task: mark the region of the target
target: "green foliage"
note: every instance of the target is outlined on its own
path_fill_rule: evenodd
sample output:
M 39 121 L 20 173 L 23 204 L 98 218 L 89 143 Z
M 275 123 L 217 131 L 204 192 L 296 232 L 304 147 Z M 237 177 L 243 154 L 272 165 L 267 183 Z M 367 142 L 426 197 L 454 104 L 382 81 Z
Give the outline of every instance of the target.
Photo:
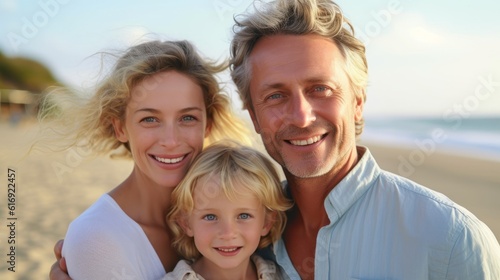
M 49 69 L 40 63 L 31 59 L 20 57 L 6 57 L 0 51 L 0 88 L 9 89 L 13 89 L 28 90 L 34 92 L 43 92 L 47 87 L 59 84 L 51 73 Z

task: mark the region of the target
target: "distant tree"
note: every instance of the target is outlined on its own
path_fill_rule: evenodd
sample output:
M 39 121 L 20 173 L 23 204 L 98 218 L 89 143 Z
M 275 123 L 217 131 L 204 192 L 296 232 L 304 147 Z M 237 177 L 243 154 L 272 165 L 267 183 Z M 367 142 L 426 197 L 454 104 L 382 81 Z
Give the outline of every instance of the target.
M 34 92 L 42 92 L 48 87 L 54 85 L 59 85 L 59 83 L 54 77 L 49 69 L 41 63 L 32 59 L 21 57 L 7 57 L 0 52 L 0 88 L 28 90 Z

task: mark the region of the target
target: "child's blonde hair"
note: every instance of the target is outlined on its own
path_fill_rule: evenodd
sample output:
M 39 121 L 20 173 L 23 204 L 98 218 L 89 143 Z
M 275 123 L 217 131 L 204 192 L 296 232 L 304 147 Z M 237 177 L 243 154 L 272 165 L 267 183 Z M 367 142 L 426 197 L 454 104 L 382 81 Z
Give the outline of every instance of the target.
M 223 141 L 207 147 L 195 160 L 185 177 L 172 193 L 173 207 L 167 217 L 167 221 L 174 235 L 174 246 L 184 259 L 195 260 L 201 256 L 194 243 L 194 238 L 186 235 L 180 225 L 191 213 L 194 208 L 194 190 L 199 180 L 207 176 L 216 177 L 220 180 L 220 189 L 230 200 L 238 195 L 240 188 L 250 191 L 265 207 L 268 214 L 272 212 L 276 213 L 274 222 L 268 234 L 260 239 L 259 248 L 262 248 L 278 240 L 284 229 L 286 222 L 286 216 L 284 212 L 292 206 L 291 201 L 286 198 L 276 170 L 271 161 L 261 153 L 254 149 L 231 141 Z
M 251 143 L 250 135 L 244 122 L 236 117 L 232 112 L 229 98 L 220 92 L 220 87 L 215 75 L 227 68 L 226 63 L 216 64 L 203 59 L 197 52 L 193 45 L 187 41 L 151 41 L 128 48 L 123 55 L 119 57 L 113 69 L 100 84 L 93 95 L 89 96 L 78 95 L 65 88 L 58 88 L 47 94 L 40 108 L 39 117 L 43 124 L 46 124 L 46 129 L 42 129 L 42 136 L 38 142 L 47 142 L 51 149 L 62 150 L 76 146 L 83 148 L 95 154 L 106 154 L 121 147 L 125 147 L 124 154 L 129 156 L 128 145 L 116 140 L 112 119 L 124 120 L 126 107 L 131 97 L 132 88 L 148 77 L 160 72 L 169 71 L 175 71 L 187 76 L 202 88 L 207 114 L 207 125 L 211 128 L 205 140 L 206 145 L 219 140 L 227 138 Z M 148 89 L 139 88 L 140 91 Z

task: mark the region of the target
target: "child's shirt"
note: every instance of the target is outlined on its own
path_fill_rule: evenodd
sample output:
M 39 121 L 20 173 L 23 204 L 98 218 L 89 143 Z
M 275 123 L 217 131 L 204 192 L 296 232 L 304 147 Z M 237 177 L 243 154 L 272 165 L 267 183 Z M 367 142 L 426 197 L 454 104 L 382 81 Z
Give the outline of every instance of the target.
M 251 259 L 254 263 L 257 269 L 258 279 L 261 280 L 279 280 L 284 279 L 281 272 L 279 267 L 273 262 L 265 259 L 255 254 L 251 256 Z M 196 273 L 191 267 L 191 263 L 185 260 L 180 260 L 177 264 L 173 271 L 166 274 L 161 280 L 206 280 L 202 276 Z

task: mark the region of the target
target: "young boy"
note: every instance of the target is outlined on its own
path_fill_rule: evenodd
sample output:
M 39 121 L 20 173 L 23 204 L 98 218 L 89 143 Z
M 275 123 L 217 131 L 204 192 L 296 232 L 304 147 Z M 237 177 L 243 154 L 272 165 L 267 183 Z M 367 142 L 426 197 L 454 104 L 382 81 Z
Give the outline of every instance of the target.
M 226 143 L 213 145 L 205 149 L 195 161 L 184 179 L 172 193 L 173 207 L 167 218 L 174 235 L 174 246 L 185 259 L 179 262 L 173 272 L 168 273 L 164 279 L 282 279 L 280 268 L 275 263 L 265 260 L 254 253 L 258 248 L 262 248 L 276 241 L 282 233 L 286 220 L 285 211 L 291 207 L 291 202 L 285 198 L 277 173 L 272 164 L 264 155 L 253 149 L 236 144 Z

